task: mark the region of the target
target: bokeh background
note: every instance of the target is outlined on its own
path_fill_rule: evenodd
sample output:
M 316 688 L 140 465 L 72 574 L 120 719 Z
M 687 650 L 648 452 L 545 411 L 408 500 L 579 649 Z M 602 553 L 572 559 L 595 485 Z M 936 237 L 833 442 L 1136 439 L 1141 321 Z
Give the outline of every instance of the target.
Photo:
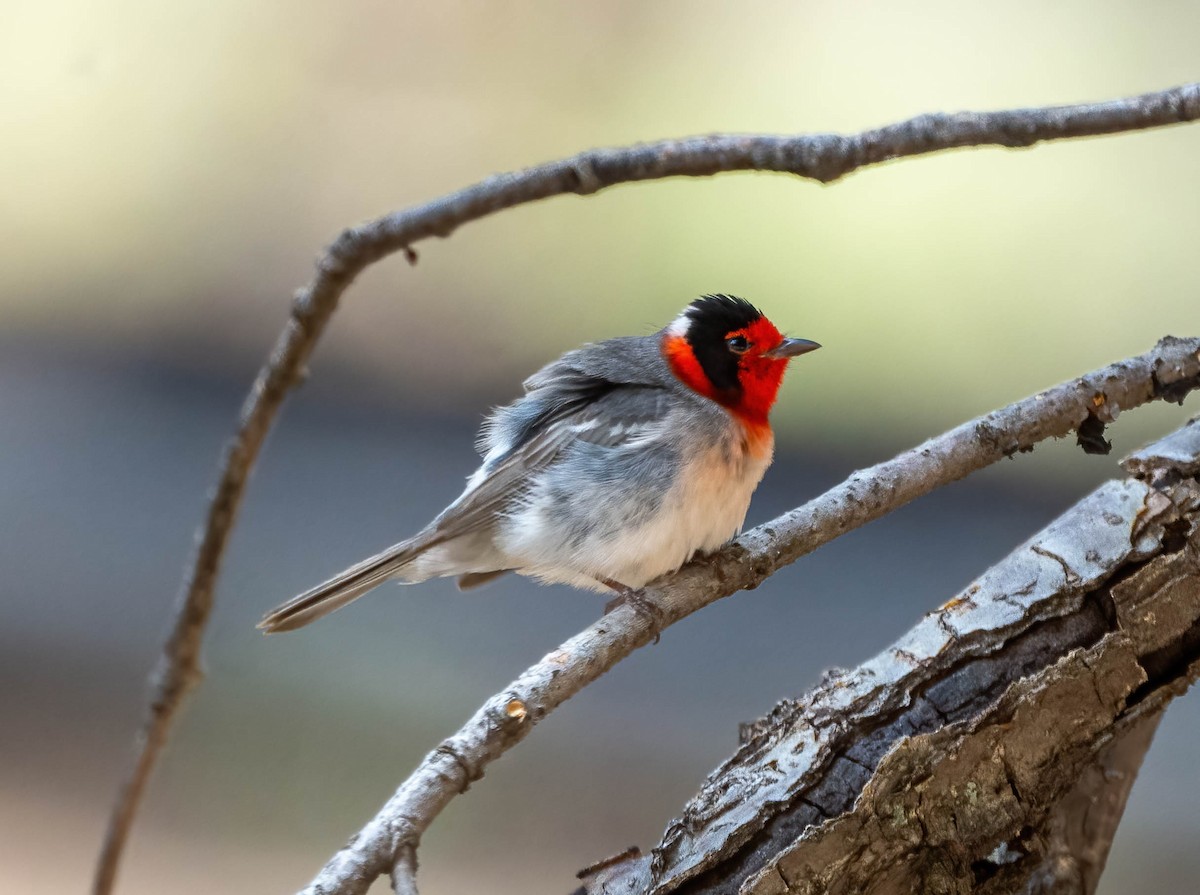
M 927 111 L 1027 106 L 1118 97 L 1196 79 L 1200 5 L 1186 2 L 836 3 L 289 2 L 166 4 L 144 0 L 8 2 L 0 35 L 0 530 L 0 890 L 74 892 L 85 887 L 198 519 L 243 394 L 319 249 L 343 226 L 507 170 L 597 146 L 714 131 L 856 131 Z M 263 640 L 252 623 L 268 607 L 417 528 L 456 493 L 473 466 L 472 433 L 484 409 L 513 398 L 518 380 L 568 347 L 608 335 L 653 331 L 702 291 L 750 296 L 786 329 L 827 346 L 794 366 L 778 412 L 779 456 L 750 513 L 758 523 L 897 450 L 993 407 L 1152 345 L 1163 333 L 1199 333 L 1200 126 L 1010 151 L 966 151 L 885 165 L 830 187 L 754 173 L 632 186 L 516 209 L 421 246 L 417 267 L 392 258 L 356 283 L 264 453 L 229 554 L 206 647 L 208 678 L 190 703 L 137 826 L 119 887 L 123 893 L 286 892 L 298 887 L 369 817 L 427 750 L 527 665 L 598 616 L 599 597 L 512 580 L 466 595 L 447 582 L 385 592 L 298 634 Z M 634 843 L 648 848 L 703 776 L 735 747 L 736 725 L 814 684 L 823 668 L 861 662 L 1117 468 L 1116 456 L 1185 419 L 1187 409 L 1154 407 L 1120 420 L 1112 458 L 1087 457 L 1066 442 L 1041 447 L 842 539 L 767 583 L 686 620 L 563 708 L 447 811 L 424 841 L 423 892 L 566 892 L 577 868 Z M 1169 712 L 1130 805 L 1102 891 L 1187 891 L 1200 873 L 1197 760 L 1200 704 L 1193 693 Z

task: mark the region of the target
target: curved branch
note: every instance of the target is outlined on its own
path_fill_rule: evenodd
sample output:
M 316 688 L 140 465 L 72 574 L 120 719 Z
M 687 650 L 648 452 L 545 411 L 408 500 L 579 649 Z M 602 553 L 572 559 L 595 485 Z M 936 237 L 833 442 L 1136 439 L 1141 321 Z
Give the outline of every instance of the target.
M 539 720 L 671 624 L 721 598 L 760 584 L 780 568 L 852 529 L 879 518 L 914 499 L 1048 438 L 1066 436 L 1088 419 L 1111 419 L 1117 410 L 1127 410 L 1161 397 L 1181 400 L 1189 389 L 1200 387 L 1200 339 L 1165 339 L 1153 351 L 1060 385 L 961 426 L 878 465 L 856 473 L 845 482 L 804 505 L 742 535 L 725 548 L 645 588 L 644 599 L 655 606 L 660 617 L 657 626 L 634 606 L 622 605 L 542 659 L 484 705 L 464 727 L 429 754 L 371 822 L 323 868 L 304 893 L 308 895 L 356 895 L 366 892 L 374 878 L 388 871 L 401 851 L 414 847 L 439 812 L 489 765 L 525 737 Z
M 458 226 L 511 207 L 566 193 L 585 195 L 619 183 L 683 176 L 706 176 L 733 170 L 776 171 L 828 183 L 858 169 L 891 159 L 968 146 L 1026 147 L 1041 141 L 1147 129 L 1200 119 L 1200 82 L 1153 93 L 1101 103 L 996 112 L 926 115 L 852 136 L 825 134 L 793 136 L 731 135 L 702 136 L 615 149 L 591 150 L 561 161 L 492 177 L 457 192 L 345 230 L 318 261 L 316 275 L 294 298 L 290 319 L 246 399 L 237 431 L 219 464 L 219 477 L 176 605 L 175 620 L 152 679 L 152 696 L 137 740 L 135 762 L 114 804 L 92 887 L 94 895 L 107 895 L 113 888 L 118 863 L 142 795 L 183 699 L 200 678 L 199 649 L 211 610 L 216 579 L 249 474 L 287 392 L 301 380 L 305 365 L 345 290 L 367 266 L 401 249 L 414 261 L 411 244 L 432 236 L 449 236 Z

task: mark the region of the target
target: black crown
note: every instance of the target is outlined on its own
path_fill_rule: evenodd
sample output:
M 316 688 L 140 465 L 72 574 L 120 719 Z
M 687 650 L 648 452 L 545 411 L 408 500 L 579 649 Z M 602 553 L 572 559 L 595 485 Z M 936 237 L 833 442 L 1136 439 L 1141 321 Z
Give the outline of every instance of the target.
M 743 328 L 761 318 L 764 314 L 748 301 L 742 298 L 725 294 L 709 294 L 697 299 L 690 304 L 686 312 L 694 327 L 698 325 L 709 332 L 718 331 L 715 335 L 722 337 L 729 332 Z

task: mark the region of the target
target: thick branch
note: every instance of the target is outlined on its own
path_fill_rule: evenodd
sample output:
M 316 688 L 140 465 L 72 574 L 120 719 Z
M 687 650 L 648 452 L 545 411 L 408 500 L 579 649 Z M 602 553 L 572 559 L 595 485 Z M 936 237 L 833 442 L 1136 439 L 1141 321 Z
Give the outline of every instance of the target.
M 175 620 L 152 680 L 152 697 L 137 741 L 135 763 L 115 803 L 94 878 L 93 895 L 107 895 L 112 889 L 119 859 L 141 796 L 183 699 L 199 678 L 199 648 L 211 610 L 216 579 L 249 473 L 288 390 L 301 380 L 305 365 L 346 288 L 370 264 L 430 236 L 446 236 L 465 223 L 517 205 L 567 193 L 586 194 L 620 183 L 678 176 L 705 176 L 732 170 L 777 171 L 828 183 L 859 168 L 891 159 L 968 146 L 1026 147 L 1040 141 L 1145 129 L 1200 119 L 1200 83 L 1104 103 L 999 112 L 923 116 L 853 136 L 825 135 L 785 136 L 715 135 L 616 149 L 588 151 L 569 159 L 490 178 L 465 189 L 344 231 L 318 262 L 316 276 L 294 299 L 290 318 L 245 402 L 239 426 L 220 463 L 218 479 L 178 601 Z
M 849 530 L 880 517 L 915 498 L 1047 438 L 1065 436 L 1091 414 L 1135 407 L 1184 382 L 1179 394 L 1200 384 L 1200 340 L 1166 340 L 1154 351 L 1056 387 L 960 427 L 877 466 L 854 474 L 848 481 L 803 506 L 744 534 L 719 553 L 694 563 L 646 590 L 646 597 L 660 609 L 662 629 L 718 599 L 761 583 L 778 569 Z M 654 626 L 634 608 L 623 605 L 551 653 L 486 703 L 465 726 L 428 755 L 376 817 L 325 866 L 305 892 L 309 895 L 364 893 L 372 878 L 386 872 L 399 848 L 414 844 L 441 810 L 493 761 L 526 736 L 536 722 L 655 635 Z
M 1044 840 L 1041 862 L 1027 854 L 1026 866 L 1019 869 L 1024 878 L 1057 883 L 1061 881 L 1072 887 L 1056 889 L 1042 884 L 1040 891 L 1080 891 L 1089 895 L 1096 890 L 1134 783 L 1162 716 L 1162 710 L 1141 710 L 1139 719 L 1132 723 L 1122 722 L 1111 734 L 1112 738 L 1079 773 L 1077 784 L 1055 807 L 1042 825 Z M 1010 865 L 1017 863 L 1015 854 L 1008 856 Z M 1018 869 L 1009 867 L 1010 874 Z
M 902 741 L 885 757 L 849 813 L 810 829 L 736 890 L 747 895 L 816 895 L 828 892 L 976 892 L 982 895 L 1031 891 L 1093 894 L 1130 787 L 1161 711 L 1200 674 L 1200 651 L 1189 639 L 1200 624 L 1200 541 L 1194 539 L 1186 552 L 1166 555 L 1134 573 L 1112 597 L 1118 618 L 1094 646 L 1077 648 L 1045 668 L 1013 683 L 998 701 L 974 717 Z M 1166 639 L 1173 662 L 1157 666 L 1151 642 Z M 701 884 L 652 890 L 722 892 L 735 889 Z M 1110 784 L 1109 799 L 1096 804 L 1096 787 Z M 1195 506 L 1184 518 L 1195 528 Z M 1166 625 L 1154 621 L 1167 608 Z M 1105 768 L 1119 774 L 1105 781 Z M 1136 617 L 1122 611 L 1137 606 Z
M 1189 470 L 1200 464 L 1200 422 L 1194 422 L 1126 463 L 1146 479 L 1106 483 L 915 627 L 894 646 L 854 671 L 835 673 L 800 701 L 782 703 L 770 716 L 745 730 L 743 747 L 708 779 L 648 859 L 637 858 L 604 868 L 586 880 L 586 892 L 710 895 L 848 892 L 1093 892 L 1130 788 L 1159 713 L 1200 671 L 1200 483 Z

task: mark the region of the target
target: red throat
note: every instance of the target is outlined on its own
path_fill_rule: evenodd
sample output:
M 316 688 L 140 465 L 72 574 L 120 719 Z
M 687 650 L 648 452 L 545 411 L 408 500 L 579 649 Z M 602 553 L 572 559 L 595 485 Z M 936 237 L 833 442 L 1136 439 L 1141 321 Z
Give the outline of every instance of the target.
M 761 356 L 761 352 L 775 348 L 782 340 L 782 336 L 774 325 L 764 317 L 728 336 L 741 335 L 748 339 L 752 348 L 738 360 L 739 390 L 719 390 L 714 388 L 686 337 L 668 332 L 663 339 L 662 350 L 674 375 L 694 391 L 721 404 L 746 427 L 754 441 L 770 433 L 769 413 L 774 403 L 788 363 L 788 359 L 774 359 Z

